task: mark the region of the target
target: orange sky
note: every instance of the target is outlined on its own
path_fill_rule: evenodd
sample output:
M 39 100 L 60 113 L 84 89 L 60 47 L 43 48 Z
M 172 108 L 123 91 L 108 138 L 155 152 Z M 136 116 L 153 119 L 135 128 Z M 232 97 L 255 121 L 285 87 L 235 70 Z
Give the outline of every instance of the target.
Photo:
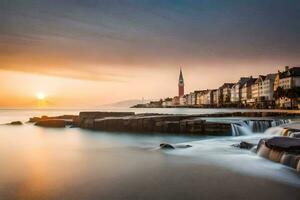
M 150 68 L 125 68 L 119 67 L 120 75 L 111 79 L 98 80 L 83 78 L 79 78 L 69 77 L 59 70 L 61 74 L 57 76 L 38 73 L 21 72 L 13 70 L 0 70 L 0 78 L 1 82 L 0 87 L 1 94 L 0 103 L 0 107 L 36 107 L 38 103 L 35 95 L 39 92 L 45 93 L 48 107 L 85 107 L 83 108 L 95 107 L 119 101 L 131 99 L 159 99 L 160 97 L 175 96 L 177 93 L 177 86 L 179 67 L 169 68 Z M 217 68 L 213 67 L 209 68 L 183 67 L 186 88 L 186 92 L 192 91 L 197 89 L 216 88 L 220 86 L 223 82 L 234 82 L 242 75 L 249 75 L 251 67 L 239 68 L 235 69 L 235 73 L 229 68 Z M 276 72 L 276 68 L 261 68 L 260 72 L 263 74 L 270 72 Z M 259 75 L 258 71 L 253 75 Z
M 217 88 L 225 82 L 235 82 L 242 76 L 276 73 L 278 69 L 283 70 L 286 65 L 294 66 L 300 64 L 299 32 L 300 28 L 298 6 L 297 1 L 214 1 L 204 1 L 200 0 L 180 1 L 169 0 L 152 2 L 144 0 L 135 1 L 127 0 L 120 1 L 102 0 L 84 1 L 62 0 L 58 3 L 48 0 L 31 0 L 21 1 L 0 1 L 0 107 L 36 107 L 38 103 L 35 97 L 36 92 L 44 92 L 49 107 L 93 107 L 129 99 L 156 99 L 177 95 L 177 85 L 179 70 L 182 66 L 187 92 L 200 89 L 210 89 Z

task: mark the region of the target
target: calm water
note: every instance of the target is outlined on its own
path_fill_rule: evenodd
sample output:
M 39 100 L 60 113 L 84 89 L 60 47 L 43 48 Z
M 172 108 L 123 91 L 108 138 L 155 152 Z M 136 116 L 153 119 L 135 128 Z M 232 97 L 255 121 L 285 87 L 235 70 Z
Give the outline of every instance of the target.
M 263 159 L 248 151 L 240 150 L 230 146 L 242 140 L 256 142 L 261 138 L 270 136 L 263 133 L 237 137 L 193 137 L 170 135 L 150 135 L 100 132 L 84 130 L 73 128 L 57 129 L 36 127 L 27 123 L 22 126 L 0 126 L 0 199 L 110 199 L 300 199 L 300 176 L 293 170 L 278 164 Z M 77 110 L 0 110 L 0 124 L 16 120 L 26 121 L 30 117 L 40 115 L 78 114 Z M 161 113 L 206 113 L 219 112 L 220 110 L 213 109 L 133 109 L 129 111 Z M 181 149 L 167 152 L 156 149 L 161 142 L 192 144 L 193 148 Z M 128 109 L 105 109 L 119 111 L 128 111 Z M 223 113 L 231 110 L 221 110 Z

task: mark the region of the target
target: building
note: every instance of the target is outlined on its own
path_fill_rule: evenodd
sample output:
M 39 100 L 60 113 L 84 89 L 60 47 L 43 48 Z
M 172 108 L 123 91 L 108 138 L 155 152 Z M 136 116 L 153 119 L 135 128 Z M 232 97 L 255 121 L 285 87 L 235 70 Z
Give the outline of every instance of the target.
M 277 99 L 276 103 L 278 107 L 285 108 L 297 107 L 300 103 L 299 97 L 298 99 L 297 97 L 296 102 L 292 102 L 296 100 L 289 99 L 286 95 L 291 89 L 299 88 L 300 86 L 300 67 L 294 67 L 290 68 L 287 66 L 286 65 L 284 73 L 279 71 L 275 79 L 277 81 L 275 86 L 274 87 L 275 91 L 274 91 L 276 94 L 276 91 L 279 87 L 283 89 L 285 91 L 283 95 Z
M 215 102 L 216 100 L 217 104 L 218 107 L 223 106 L 227 104 L 230 104 L 231 100 L 231 90 L 234 85 L 234 83 L 224 83 L 217 91 L 217 96 Z
M 179 98 L 179 105 L 183 106 L 186 105 L 187 105 L 187 99 L 188 95 L 184 95 L 180 97 Z
M 184 95 L 184 81 L 182 71 L 180 68 L 180 72 L 178 86 L 178 95 L 179 97 L 183 97 Z
M 213 89 L 215 90 L 212 90 L 212 102 L 213 106 L 217 106 L 218 101 L 218 97 L 217 93 L 218 95 L 217 89 Z
M 205 92 L 206 94 L 207 90 L 199 90 L 201 91 L 197 91 L 196 94 L 196 105 L 199 105 L 200 106 L 204 104 L 205 100 Z
M 195 105 L 200 105 L 200 101 L 199 103 L 200 99 L 201 94 L 202 96 L 202 91 L 200 90 L 196 90 L 198 91 L 194 91 L 194 96 L 193 96 L 195 103 Z
M 252 90 L 253 86 L 257 80 L 258 79 L 250 77 L 247 81 L 243 83 L 244 84 L 240 86 L 242 87 L 241 90 L 241 104 L 246 107 L 251 107 L 253 106 L 255 102 L 252 95 Z
M 264 81 L 265 78 L 266 77 L 261 75 L 252 83 L 251 88 L 251 99 L 249 100 L 249 104 L 253 104 L 256 108 L 257 105 L 257 102 L 259 102 L 260 86 L 263 81 Z
M 171 98 L 167 98 L 163 100 L 162 105 L 164 107 L 169 107 L 173 105 L 173 99 Z
M 274 85 L 276 77 L 276 74 L 269 74 L 264 77 L 260 79 L 259 84 L 259 94 L 258 103 L 258 107 L 263 108 L 275 107 L 274 106 Z
M 213 101 L 213 94 L 212 90 L 202 90 L 202 92 L 201 90 L 197 96 L 197 104 L 201 106 L 205 106 L 206 107 L 211 105 Z
M 193 92 L 189 92 L 191 93 L 187 94 L 187 98 L 186 103 L 188 105 L 193 105 L 193 100 L 192 102 L 193 98 L 192 100 Z
M 192 92 L 191 91 L 188 95 L 187 93 L 187 100 L 186 101 L 187 105 L 192 106 L 196 105 L 196 91 Z
M 194 91 L 192 94 L 192 105 L 196 105 L 197 96 L 197 92 L 199 91 Z
M 179 105 L 180 101 L 179 97 L 178 96 L 174 96 L 176 97 L 173 97 L 172 101 L 172 105 L 175 106 Z
M 231 103 L 236 104 L 238 104 L 239 105 L 241 101 L 241 96 L 242 90 L 241 90 L 244 83 L 252 77 L 241 77 L 239 81 L 232 86 L 231 91 Z
M 286 65 L 285 71 L 281 73 L 279 83 L 279 87 L 282 87 L 284 89 L 290 89 L 294 87 L 300 87 L 300 67 L 296 67 L 290 68 L 287 66 Z

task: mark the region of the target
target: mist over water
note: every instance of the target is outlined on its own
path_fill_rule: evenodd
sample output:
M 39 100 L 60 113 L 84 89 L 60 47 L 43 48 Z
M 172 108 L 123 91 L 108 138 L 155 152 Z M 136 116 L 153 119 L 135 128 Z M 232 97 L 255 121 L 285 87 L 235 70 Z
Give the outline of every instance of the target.
M 244 141 L 257 143 L 260 138 L 273 136 L 279 127 L 269 129 L 264 133 L 254 133 L 237 137 L 229 136 L 223 137 L 201 136 L 183 136 L 175 135 L 114 133 L 84 130 L 76 128 L 55 129 L 37 127 L 31 124 L 26 123 L 21 126 L 14 126 L 0 125 L 0 199 L 156 199 L 246 199 L 300 199 L 300 176 L 294 170 L 258 157 L 252 152 L 235 148 L 230 145 Z M 27 121 L 29 117 L 40 115 L 54 116 L 64 114 L 78 114 L 78 110 L 0 110 L 0 124 L 16 120 Z M 162 151 L 157 148 L 162 142 L 190 144 L 192 148 L 169 151 Z M 150 109 L 146 112 L 165 112 L 169 110 L 162 109 Z M 216 112 L 216 109 L 204 109 L 203 112 Z M 195 109 L 191 111 L 200 113 L 202 109 Z M 187 114 L 189 110 L 183 110 L 178 111 Z M 173 108 L 170 113 L 179 113 Z M 121 111 L 133 111 L 128 108 Z

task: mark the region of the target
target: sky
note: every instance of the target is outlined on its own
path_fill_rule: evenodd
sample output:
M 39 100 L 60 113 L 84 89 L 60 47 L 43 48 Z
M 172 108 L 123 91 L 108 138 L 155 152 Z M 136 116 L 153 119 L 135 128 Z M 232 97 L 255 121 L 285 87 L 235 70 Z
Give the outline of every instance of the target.
M 236 82 L 241 76 L 245 76 L 275 73 L 279 70 L 283 70 L 285 65 L 300 66 L 300 2 L 296 0 L 228 0 L 224 1 L 214 0 L 25 0 L 0 0 L 0 107 L 31 107 L 36 105 L 36 93 L 44 92 L 49 106 L 56 107 L 91 107 L 129 99 L 155 99 L 177 95 L 177 85 L 180 66 L 184 75 L 186 92 L 201 89 L 210 89 L 217 88 L 225 82 Z

